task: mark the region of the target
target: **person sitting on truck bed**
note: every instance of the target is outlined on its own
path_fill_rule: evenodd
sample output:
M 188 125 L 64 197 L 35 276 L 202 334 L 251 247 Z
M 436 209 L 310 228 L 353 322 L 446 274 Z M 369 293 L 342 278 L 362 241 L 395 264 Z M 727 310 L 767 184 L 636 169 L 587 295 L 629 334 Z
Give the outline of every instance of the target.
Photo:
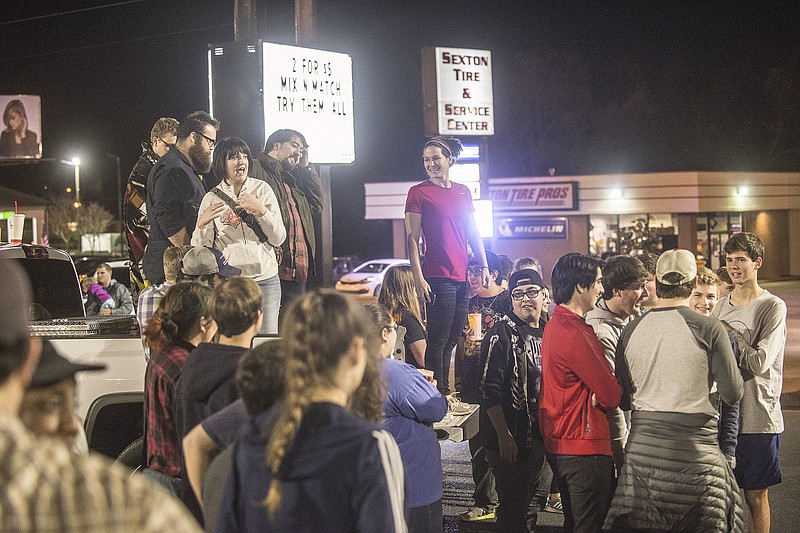
M 80 419 L 75 411 L 77 402 L 75 373 L 83 371 L 95 371 L 105 369 L 105 365 L 87 364 L 76 364 L 61 356 L 50 341 L 45 339 L 43 343 L 41 356 L 29 386 L 24 395 L 20 412 L 20 417 L 27 429 L 38 437 L 54 439 L 64 442 L 73 452 L 84 454 L 88 453 L 88 448 Z
M 93 292 L 89 291 L 85 308 L 87 316 L 118 316 L 131 315 L 133 311 L 133 305 L 130 293 L 126 287 L 112 278 L 112 269 L 107 263 L 101 263 L 96 270 L 97 282 L 114 301 L 116 305 L 114 308 L 103 307 L 100 298 Z
M 142 476 L 131 476 L 129 471 L 100 456 L 77 456 L 61 443 L 36 440 L 23 426 L 17 415 L 25 389 L 34 373 L 41 350 L 41 339 L 29 336 L 29 314 L 20 310 L 29 310 L 32 303 L 30 282 L 16 261 L 0 260 L 0 314 L 3 318 L 3 326 L 0 330 L 0 465 L 0 514 L 3 530 L 26 531 L 60 531 L 66 533 L 83 533 L 89 531 L 133 531 L 148 533 L 168 531 L 178 533 L 200 533 L 198 526 L 176 500 L 153 488 Z
M 190 430 L 206 418 L 228 406 L 239 398 L 235 383 L 235 372 L 240 358 L 250 347 L 262 324 L 262 293 L 256 282 L 247 277 L 235 277 L 214 288 L 210 302 L 210 312 L 218 327 L 218 344 L 201 343 L 190 354 L 177 385 L 174 403 L 177 434 L 177 447 Z M 201 518 L 200 511 L 188 482 L 184 482 L 182 494 L 185 503 L 194 511 L 197 518 Z

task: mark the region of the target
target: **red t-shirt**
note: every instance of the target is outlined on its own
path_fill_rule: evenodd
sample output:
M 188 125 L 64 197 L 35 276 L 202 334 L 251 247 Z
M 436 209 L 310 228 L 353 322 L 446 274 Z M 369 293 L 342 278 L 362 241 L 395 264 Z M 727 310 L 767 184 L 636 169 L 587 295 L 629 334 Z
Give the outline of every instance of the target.
M 467 263 L 467 220 L 475 212 L 470 191 L 465 185 L 453 182 L 450 188 L 439 187 L 429 179 L 410 188 L 406 200 L 405 212 L 422 214 L 421 228 L 424 236 L 425 250 L 422 272 L 426 278 L 446 278 L 461 282 L 466 281 Z

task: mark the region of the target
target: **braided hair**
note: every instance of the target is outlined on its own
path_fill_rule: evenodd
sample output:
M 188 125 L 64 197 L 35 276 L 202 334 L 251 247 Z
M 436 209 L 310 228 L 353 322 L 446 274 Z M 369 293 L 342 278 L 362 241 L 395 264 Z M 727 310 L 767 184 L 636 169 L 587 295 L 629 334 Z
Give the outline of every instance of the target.
M 269 490 L 264 501 L 269 516 L 274 519 L 281 501 L 281 467 L 286 456 L 292 448 L 304 417 L 311 403 L 311 391 L 318 387 L 330 386 L 342 357 L 346 355 L 355 339 L 363 339 L 367 358 L 366 368 L 360 386 L 350 397 L 348 406 L 355 414 L 374 422 L 380 421 L 383 389 L 379 374 L 379 337 L 368 314 L 362 306 L 344 296 L 328 290 L 310 292 L 292 304 L 282 324 L 282 333 L 286 357 L 285 368 L 286 376 L 284 401 L 276 407 L 276 421 L 266 447 L 266 460 L 272 474 Z

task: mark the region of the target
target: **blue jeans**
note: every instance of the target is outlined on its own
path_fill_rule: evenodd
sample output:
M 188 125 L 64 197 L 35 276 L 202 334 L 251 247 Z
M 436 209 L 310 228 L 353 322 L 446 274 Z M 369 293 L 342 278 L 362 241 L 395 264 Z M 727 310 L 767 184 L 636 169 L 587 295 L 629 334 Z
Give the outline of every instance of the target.
M 444 394 L 450 394 L 449 379 L 450 362 L 452 352 L 467 322 L 468 306 L 468 284 L 444 278 L 431 278 L 426 280 L 430 286 L 431 290 L 436 296 L 436 303 L 426 303 L 427 313 L 427 346 L 425 354 L 425 367 L 434 372 L 434 378 L 437 382 L 437 388 Z
M 409 533 L 442 533 L 443 529 L 443 513 L 442 502 L 441 499 L 433 503 L 426 505 L 417 507 L 409 508 L 407 525 Z
M 149 469 L 148 467 L 141 470 L 141 474 L 152 481 L 157 483 L 175 497 L 179 499 L 181 498 L 182 484 L 181 478 L 172 477 L 161 472 Z
M 278 334 L 278 319 L 281 302 L 281 285 L 278 275 L 274 276 L 258 283 L 263 295 L 262 308 L 263 321 L 259 334 Z

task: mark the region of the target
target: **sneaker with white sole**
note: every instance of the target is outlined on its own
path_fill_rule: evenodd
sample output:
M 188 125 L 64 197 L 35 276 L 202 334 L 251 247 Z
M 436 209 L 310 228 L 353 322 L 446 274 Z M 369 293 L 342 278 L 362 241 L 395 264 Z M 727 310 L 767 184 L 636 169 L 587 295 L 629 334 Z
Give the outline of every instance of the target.
M 495 515 L 494 511 L 479 507 L 474 507 L 469 510 L 460 514 L 459 517 L 461 521 L 466 521 L 470 522 L 475 521 L 495 521 Z

